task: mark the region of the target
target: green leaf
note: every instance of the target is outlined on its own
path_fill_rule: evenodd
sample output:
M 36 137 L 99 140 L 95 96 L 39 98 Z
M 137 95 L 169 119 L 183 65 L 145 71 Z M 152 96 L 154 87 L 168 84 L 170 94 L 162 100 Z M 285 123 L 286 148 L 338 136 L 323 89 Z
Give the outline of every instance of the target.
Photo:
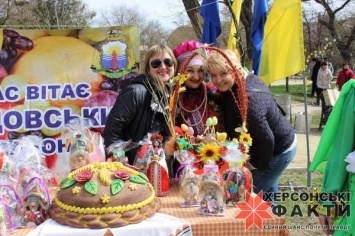
M 149 180 L 146 175 L 142 172 L 141 173 L 140 171 L 139 176 L 145 180 L 147 181 L 145 182 L 149 182 Z
M 72 186 L 78 182 L 73 178 L 65 182 L 63 180 L 64 184 L 62 186 L 63 189 L 68 188 Z
M 60 183 L 61 184 L 62 184 L 68 180 L 68 177 L 64 177 L 64 179 L 63 177 Z
M 116 195 L 118 193 L 123 189 L 124 185 L 124 181 L 121 180 L 121 179 L 118 179 L 114 180 L 111 184 L 111 189 L 112 195 Z
M 146 183 L 145 179 L 142 178 L 138 176 L 131 176 L 129 179 L 130 181 L 138 184 L 145 184 Z
M 94 181 L 90 180 L 86 182 L 84 187 L 87 192 L 92 194 L 95 195 L 97 193 L 98 189 L 98 185 L 96 181 Z

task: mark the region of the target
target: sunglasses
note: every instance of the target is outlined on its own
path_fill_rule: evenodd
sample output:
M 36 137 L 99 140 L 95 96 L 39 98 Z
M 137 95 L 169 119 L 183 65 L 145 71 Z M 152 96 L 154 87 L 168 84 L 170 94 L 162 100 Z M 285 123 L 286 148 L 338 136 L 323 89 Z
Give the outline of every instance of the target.
M 168 58 L 166 58 L 162 61 L 158 59 L 152 60 L 150 63 L 151 67 L 155 69 L 159 68 L 162 62 L 166 65 L 164 66 L 171 67 L 174 65 L 172 59 Z

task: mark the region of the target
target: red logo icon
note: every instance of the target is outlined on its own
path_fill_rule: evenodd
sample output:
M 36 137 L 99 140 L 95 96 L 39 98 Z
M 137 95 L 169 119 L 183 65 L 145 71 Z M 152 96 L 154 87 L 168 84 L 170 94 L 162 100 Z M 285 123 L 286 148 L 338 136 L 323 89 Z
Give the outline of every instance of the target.
M 263 230 L 263 220 L 266 219 L 271 219 L 274 217 L 273 216 L 268 210 L 272 203 L 263 201 L 263 193 L 259 192 L 257 195 L 253 196 L 248 192 L 246 192 L 245 195 L 245 202 L 235 202 L 235 204 L 242 210 L 236 215 L 235 219 L 245 219 L 245 227 L 247 231 L 254 223 L 260 230 Z

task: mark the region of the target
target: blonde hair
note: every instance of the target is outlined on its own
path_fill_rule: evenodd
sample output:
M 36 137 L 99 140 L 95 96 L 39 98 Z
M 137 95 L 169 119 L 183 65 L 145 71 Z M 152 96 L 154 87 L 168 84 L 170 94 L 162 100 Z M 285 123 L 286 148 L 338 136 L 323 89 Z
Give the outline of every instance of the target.
M 230 65 L 224 56 L 220 53 L 216 51 L 213 51 L 205 61 L 204 66 L 204 70 L 208 72 L 209 74 L 210 70 L 214 69 L 218 70 L 222 72 L 229 72 L 235 69 L 230 66 Z M 245 78 L 246 72 L 242 67 L 241 63 L 238 56 L 234 51 L 228 49 L 224 49 L 226 50 L 223 50 L 224 54 L 229 58 L 233 65 L 234 66 L 241 71 Z
M 174 68 L 174 74 L 176 73 L 177 67 L 177 61 L 171 49 L 166 45 L 154 45 L 146 52 L 145 57 L 143 64 L 143 73 L 145 74 L 149 74 L 150 64 L 150 60 L 153 56 L 157 54 L 168 53 L 168 54 L 171 58 L 173 60 Z

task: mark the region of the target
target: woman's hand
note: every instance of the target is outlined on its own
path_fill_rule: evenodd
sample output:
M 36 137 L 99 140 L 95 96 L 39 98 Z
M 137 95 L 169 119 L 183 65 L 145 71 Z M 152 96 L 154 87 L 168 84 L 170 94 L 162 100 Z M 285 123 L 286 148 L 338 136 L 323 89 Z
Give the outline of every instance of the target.
M 328 216 L 322 215 L 324 214 L 319 214 L 319 222 L 322 227 L 323 232 L 328 236 L 333 234 L 334 232 L 333 222 L 333 218 Z

